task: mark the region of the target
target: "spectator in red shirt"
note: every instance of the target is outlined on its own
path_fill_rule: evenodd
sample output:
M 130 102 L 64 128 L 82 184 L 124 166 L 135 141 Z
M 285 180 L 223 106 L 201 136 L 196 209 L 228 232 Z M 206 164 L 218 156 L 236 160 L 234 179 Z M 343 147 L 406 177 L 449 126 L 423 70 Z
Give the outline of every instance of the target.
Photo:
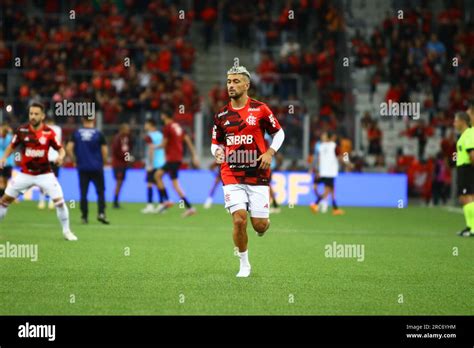
M 204 43 L 204 47 L 207 52 L 212 43 L 213 34 L 216 20 L 217 20 L 217 12 L 216 8 L 212 5 L 211 1 L 207 1 L 205 8 L 201 11 L 201 17 L 204 23 L 203 29 Z
M 381 145 L 382 139 L 382 132 L 378 126 L 377 122 L 376 121 L 372 121 L 367 131 L 368 138 L 369 142 L 369 146 L 368 153 L 374 155 L 378 155 L 382 154 L 382 149 Z
M 276 80 L 277 66 L 273 59 L 271 57 L 269 53 L 265 52 L 262 54 L 262 58 L 257 68 L 257 72 L 260 78 L 260 82 L 259 86 L 261 95 L 265 97 L 268 97 L 273 94 L 274 90 L 274 85 Z

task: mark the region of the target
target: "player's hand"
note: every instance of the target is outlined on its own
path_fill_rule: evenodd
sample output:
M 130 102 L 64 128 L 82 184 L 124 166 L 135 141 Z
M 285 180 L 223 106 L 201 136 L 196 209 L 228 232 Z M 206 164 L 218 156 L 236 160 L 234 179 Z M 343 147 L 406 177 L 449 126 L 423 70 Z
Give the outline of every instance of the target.
M 62 166 L 62 165 L 64 162 L 64 158 L 60 157 L 59 157 L 55 160 L 55 164 L 58 166 Z
M 272 150 L 268 150 L 268 151 L 261 155 L 257 160 L 258 161 L 256 162 L 261 161 L 259 168 L 264 170 L 269 169 L 272 161 L 273 155 Z
M 222 148 L 218 148 L 215 153 L 216 162 L 217 164 L 221 164 L 223 163 L 225 159 L 224 150 Z
M 0 158 L 0 169 L 3 169 L 6 163 L 6 159 L 4 158 Z

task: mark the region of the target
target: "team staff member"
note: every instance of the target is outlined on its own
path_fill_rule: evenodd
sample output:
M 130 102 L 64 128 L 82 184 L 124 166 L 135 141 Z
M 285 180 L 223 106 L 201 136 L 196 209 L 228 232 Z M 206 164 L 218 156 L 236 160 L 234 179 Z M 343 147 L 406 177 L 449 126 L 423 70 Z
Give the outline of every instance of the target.
M 83 127 L 77 130 L 73 133 L 72 138 L 68 145 L 68 153 L 76 164 L 78 170 L 80 186 L 80 205 L 82 216 L 82 222 L 88 224 L 88 206 L 87 195 L 89 184 L 91 181 L 95 186 L 98 198 L 98 221 L 104 224 L 109 224 L 105 214 L 105 191 L 104 174 L 103 170 L 104 162 L 108 155 L 107 145 L 103 133 L 94 127 L 94 119 L 83 118 Z

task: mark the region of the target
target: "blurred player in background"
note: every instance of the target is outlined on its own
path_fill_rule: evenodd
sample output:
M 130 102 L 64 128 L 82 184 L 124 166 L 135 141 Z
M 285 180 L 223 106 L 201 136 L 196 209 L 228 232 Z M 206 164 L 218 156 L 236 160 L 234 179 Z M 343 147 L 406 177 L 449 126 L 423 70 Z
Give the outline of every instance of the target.
M 214 195 L 216 190 L 218 186 L 221 181 L 220 172 L 220 165 L 215 161 L 210 165 L 210 170 L 211 170 L 215 172 L 215 179 L 212 186 L 208 196 L 205 202 L 203 207 L 206 209 L 210 209 L 212 205 Z
M 122 186 L 126 176 L 126 172 L 132 160 L 132 154 L 133 146 L 130 127 L 128 124 L 124 123 L 120 127 L 118 133 L 114 136 L 111 147 L 112 147 L 112 164 L 114 176 L 116 183 L 114 194 L 113 208 L 120 208 L 119 201 L 119 197 Z
M 191 153 L 192 158 L 192 162 L 195 167 L 199 166 L 194 147 L 190 138 L 178 123 L 174 121 L 170 112 L 161 112 L 161 118 L 164 123 L 163 132 L 163 136 L 164 136 L 162 144 L 157 146 L 157 148 L 164 148 L 165 152 L 166 162 L 164 166 L 156 172 L 156 178 L 158 186 L 164 196 L 165 201 L 158 211 L 158 213 L 161 213 L 172 205 L 166 192 L 162 178 L 165 173 L 169 174 L 174 188 L 180 198 L 184 203 L 186 210 L 181 216 L 185 217 L 193 215 L 197 212 L 187 199 L 178 181 L 178 174 L 183 158 L 183 141 L 186 143 Z
M 321 142 L 315 145 L 315 153 L 317 153 L 318 163 L 318 170 L 314 178 L 314 190 L 316 197 L 316 202 L 310 205 L 311 210 L 316 214 L 319 210 L 323 213 L 327 212 L 328 205 L 327 202 L 327 198 L 330 194 L 331 196 L 333 210 L 332 215 L 342 215 L 346 212 L 338 208 L 335 197 L 334 183 L 339 171 L 339 159 L 337 153 L 337 143 L 336 145 L 337 136 L 331 132 L 323 132 L 321 136 Z M 324 191 L 322 195 L 319 195 L 317 188 L 320 183 L 324 183 Z
M 269 191 L 271 204 L 270 213 L 280 213 L 281 211 L 280 207 L 276 199 L 274 190 L 273 189 L 271 183 L 269 186 Z M 281 153 L 277 152 L 273 158 L 270 167 L 271 174 L 270 175 L 270 183 L 272 182 L 273 172 L 278 168 L 280 167 L 283 160 Z M 272 139 L 271 134 L 270 136 L 267 132 L 265 135 L 265 140 L 267 148 L 270 146 Z
M 54 119 L 51 116 L 45 119 L 45 124 L 53 130 L 55 134 L 57 143 L 62 145 L 62 130 L 59 126 L 55 125 Z M 58 152 L 54 148 L 50 147 L 48 154 L 48 159 L 50 163 L 53 172 L 57 179 L 59 176 L 59 166 L 56 165 L 55 162 L 59 155 Z M 48 207 L 50 209 L 54 209 L 54 204 L 52 200 L 50 200 L 48 195 L 46 195 L 41 189 L 40 192 L 38 207 L 40 209 L 45 209 L 46 205 L 44 201 L 49 199 Z
M 159 212 L 164 202 L 165 197 L 168 197 L 166 189 L 164 186 L 160 189 L 155 178 L 156 171 L 165 165 L 165 152 L 163 148 L 159 148 L 157 147 L 163 143 L 163 134 L 157 128 L 156 122 L 152 119 L 147 119 L 144 127 L 146 132 L 145 139 L 145 162 L 146 170 L 147 192 L 147 205 L 141 212 L 145 214 Z M 155 209 L 153 205 L 153 186 L 156 186 L 159 197 L 159 203 Z
M 106 141 L 102 132 L 95 128 L 93 119 L 84 118 L 82 122 L 84 126 L 73 133 L 72 138 L 67 147 L 68 153 L 75 163 L 78 171 L 80 188 L 80 206 L 82 215 L 81 218 L 83 224 L 88 224 L 88 206 L 87 195 L 90 181 L 94 184 L 98 198 L 98 215 L 97 220 L 104 224 L 109 224 L 105 214 L 105 184 L 103 168 L 104 162 L 108 156 L 108 151 Z
M 7 186 L 4 194 L 0 201 L 0 221 L 4 218 L 7 212 L 8 207 L 15 199 L 21 193 L 33 186 L 37 186 L 50 196 L 55 204 L 58 218 L 61 224 L 64 238 L 69 241 L 76 241 L 77 237 L 72 233 L 70 229 L 68 208 L 64 201 L 62 188 L 52 171 L 48 156 L 48 151 L 51 146 L 59 152 L 55 162 L 58 166 L 62 165 L 65 155 L 65 151 L 61 144 L 57 142 L 54 131 L 44 123 L 45 116 L 44 107 L 41 103 L 33 102 L 29 107 L 29 123 L 23 125 L 18 128 L 10 143 L 0 159 L 0 169 L 4 168 L 8 158 L 17 146 L 21 146 L 22 155 L 21 164 L 21 171 Z
M 5 191 L 8 181 L 12 175 L 12 171 L 14 164 L 13 154 L 7 157 L 4 167 L 0 169 L 0 198 L 2 197 Z M 2 124 L 4 125 L 0 125 L 0 158 L 2 158 L 8 146 L 11 142 L 13 136 L 11 128 L 6 124 Z
M 462 203 L 466 223 L 466 227 L 458 233 L 459 236 L 468 237 L 474 236 L 473 230 L 474 226 L 474 129 L 470 127 L 470 120 L 469 115 L 465 112 L 458 112 L 455 114 L 454 127 L 460 136 L 456 144 L 457 154 L 456 152 L 457 180 L 457 191 L 461 205 Z
M 251 270 L 248 254 L 247 215 L 249 210 L 252 226 L 259 236 L 263 236 L 270 226 L 269 213 L 269 201 L 270 167 L 273 157 L 284 141 L 284 132 L 273 113 L 266 104 L 250 98 L 247 93 L 250 86 L 250 74 L 244 66 L 234 66 L 227 73 L 227 88 L 230 101 L 226 106 L 222 107 L 214 117 L 211 151 L 216 158 L 217 163 L 221 164 L 221 175 L 224 186 L 224 194 L 225 206 L 232 215 L 233 223 L 233 238 L 240 260 L 240 269 L 236 277 L 249 277 Z M 238 151 L 244 154 L 244 159 L 232 161 L 230 157 Z M 272 143 L 268 148 L 264 138 L 265 132 L 272 134 Z

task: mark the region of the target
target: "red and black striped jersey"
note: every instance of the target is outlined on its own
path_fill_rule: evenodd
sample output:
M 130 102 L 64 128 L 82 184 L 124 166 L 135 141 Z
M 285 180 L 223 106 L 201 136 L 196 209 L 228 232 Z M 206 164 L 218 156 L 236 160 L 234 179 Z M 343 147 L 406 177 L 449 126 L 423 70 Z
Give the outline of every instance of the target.
M 44 124 L 40 129 L 34 130 L 29 124 L 25 124 L 17 128 L 11 142 L 12 147 L 14 148 L 20 145 L 22 146 L 21 152 L 22 156 L 21 161 L 21 172 L 32 175 L 38 175 L 52 172 L 48 156 L 49 147 L 51 147 L 57 150 L 61 149 L 61 144 L 57 143 L 55 133 L 51 128 Z
M 264 170 L 259 169 L 260 162 L 256 161 L 259 156 L 267 151 L 268 147 L 264 139 L 265 133 L 273 134 L 282 128 L 277 119 L 266 104 L 250 98 L 249 97 L 246 105 L 239 109 L 234 109 L 230 103 L 220 109 L 214 117 L 214 124 L 212 134 L 212 144 L 224 146 L 225 156 L 225 160 L 221 167 L 221 177 L 224 185 L 233 184 L 264 185 L 269 185 L 270 177 L 270 169 Z

